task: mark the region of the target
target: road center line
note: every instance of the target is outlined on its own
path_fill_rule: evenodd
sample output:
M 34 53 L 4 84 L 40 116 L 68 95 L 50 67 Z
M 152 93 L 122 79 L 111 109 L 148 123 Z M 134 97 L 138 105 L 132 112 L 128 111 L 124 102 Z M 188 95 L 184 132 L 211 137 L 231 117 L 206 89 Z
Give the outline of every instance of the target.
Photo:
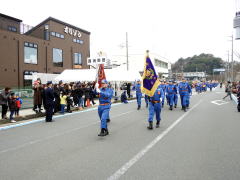
M 138 153 L 131 159 L 118 170 L 112 175 L 107 179 L 109 180 L 116 180 L 118 179 L 127 172 L 130 167 L 131 169 L 131 165 L 132 166 L 138 161 L 152 148 L 165 136 L 181 121 L 194 109 L 203 101 L 201 99 L 199 102 L 192 107 L 189 111 L 185 113 L 174 122 L 173 124 L 160 134 L 151 142 L 143 149 Z
M 81 129 L 89 127 L 93 125 L 99 124 L 101 122 L 99 121 L 95 121 L 95 122 L 76 128 L 60 133 L 50 136 L 40 139 L 28 142 L 12 148 L 10 148 L 3 150 L 0 151 L 0 154 L 10 152 L 8 151 L 13 151 L 27 146 L 30 145 L 45 141 L 56 137 L 68 134 Z M 117 118 L 117 117 L 125 115 L 130 113 L 135 112 L 135 110 L 133 111 L 134 110 L 126 112 L 116 115 L 117 116 L 113 116 L 110 118 Z

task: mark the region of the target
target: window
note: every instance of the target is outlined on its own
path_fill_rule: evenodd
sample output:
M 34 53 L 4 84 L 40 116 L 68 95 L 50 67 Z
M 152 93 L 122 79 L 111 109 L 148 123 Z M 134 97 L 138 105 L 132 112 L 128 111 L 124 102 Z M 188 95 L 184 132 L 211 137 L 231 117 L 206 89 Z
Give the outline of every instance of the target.
M 8 30 L 13 32 L 17 32 L 17 28 L 13 26 L 8 26 Z
M 51 32 L 51 36 L 53 36 L 59 38 L 64 39 L 64 35 L 56 32 Z
M 83 44 L 83 40 L 75 39 L 74 37 L 73 42 L 80 44 Z
M 24 44 L 24 63 L 31 64 L 37 64 L 37 59 L 38 53 L 37 44 L 26 42 Z
M 54 66 L 61 67 L 63 67 L 63 50 L 61 49 L 53 48 L 53 62 Z
M 82 63 L 82 58 L 81 53 L 74 53 L 74 65 L 81 65 Z
M 33 73 L 37 73 L 37 71 L 24 71 L 23 76 L 24 84 L 25 88 L 26 86 L 31 87 L 32 85 L 32 77 L 33 79 L 32 75 Z

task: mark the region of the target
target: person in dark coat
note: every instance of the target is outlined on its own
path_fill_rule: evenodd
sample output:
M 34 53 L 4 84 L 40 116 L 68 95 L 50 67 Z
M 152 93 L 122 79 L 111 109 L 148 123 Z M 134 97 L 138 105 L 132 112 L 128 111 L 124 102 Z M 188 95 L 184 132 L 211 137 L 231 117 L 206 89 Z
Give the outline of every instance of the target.
M 54 113 L 59 112 L 61 108 L 60 104 L 60 89 L 58 85 L 54 85 L 53 92 L 54 90 L 54 100 L 55 98 L 54 105 Z M 62 90 L 61 92 L 64 93 Z
M 33 111 L 37 112 L 35 113 L 41 112 L 42 108 L 41 110 L 42 102 L 42 100 L 43 88 L 40 82 L 41 81 L 38 81 L 34 82 L 33 91 L 34 89 L 34 99 L 33 103 L 34 103 Z M 38 111 L 37 109 L 38 107 Z
M 54 107 L 54 93 L 52 87 L 52 83 L 50 80 L 47 84 L 47 87 L 44 92 L 45 101 L 43 102 L 45 102 L 44 106 L 46 110 L 46 122 L 52 122 L 53 111 Z
M 11 93 L 9 98 L 8 101 L 9 108 L 10 112 L 10 119 L 11 123 L 15 123 L 16 122 L 13 118 L 14 115 L 17 107 L 16 106 L 16 98 L 15 93 Z
M 127 83 L 127 92 L 129 99 L 131 96 L 131 83 Z
M 8 106 L 8 99 L 10 95 L 10 88 L 6 87 L 0 94 L 0 105 L 2 105 L 2 119 L 7 119 L 6 114 L 7 114 Z
M 121 95 L 121 102 L 127 104 L 128 103 L 127 98 L 126 91 L 124 91 Z

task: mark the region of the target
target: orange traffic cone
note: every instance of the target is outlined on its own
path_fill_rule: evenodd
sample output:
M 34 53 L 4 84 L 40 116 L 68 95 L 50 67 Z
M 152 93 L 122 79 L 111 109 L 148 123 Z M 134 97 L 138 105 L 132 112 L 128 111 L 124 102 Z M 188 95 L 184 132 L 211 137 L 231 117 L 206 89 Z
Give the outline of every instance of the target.
M 91 100 L 87 99 L 87 107 L 88 107 L 92 106 L 90 105 L 90 101 Z

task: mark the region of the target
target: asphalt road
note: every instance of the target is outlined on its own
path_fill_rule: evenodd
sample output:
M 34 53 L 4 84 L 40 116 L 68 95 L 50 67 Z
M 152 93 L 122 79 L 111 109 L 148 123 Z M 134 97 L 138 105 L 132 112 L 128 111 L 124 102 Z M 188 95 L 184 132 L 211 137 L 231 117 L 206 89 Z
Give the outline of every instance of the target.
M 112 179 L 138 179 L 189 180 L 216 180 L 240 180 L 240 129 L 240 115 L 236 109 L 236 104 L 230 100 L 220 101 L 225 94 L 223 90 L 217 89 L 216 91 L 192 96 L 191 101 L 191 107 L 187 113 L 182 112 L 179 107 L 171 112 L 165 105 L 162 115 L 161 128 L 150 131 L 146 129 L 148 113 L 144 101 L 141 111 L 136 111 L 137 106 L 136 102 L 114 105 L 111 110 L 111 122 L 109 126 L 110 135 L 106 137 L 98 137 L 99 129 L 99 120 L 96 110 L 65 116 L 58 118 L 52 123 L 46 123 L 42 122 L 0 131 L 0 180 L 65 180 L 67 179 L 72 180 L 87 179 L 91 180 Z

